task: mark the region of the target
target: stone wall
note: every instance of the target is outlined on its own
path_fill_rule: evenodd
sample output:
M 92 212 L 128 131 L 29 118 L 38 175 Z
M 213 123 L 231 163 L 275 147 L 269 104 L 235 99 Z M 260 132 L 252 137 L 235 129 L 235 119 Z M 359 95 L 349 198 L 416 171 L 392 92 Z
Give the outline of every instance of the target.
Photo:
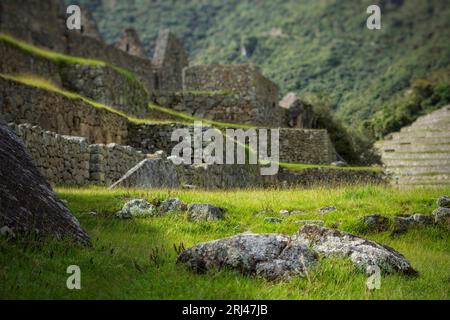
M 29 123 L 34 125 L 38 125 L 44 129 L 62 134 L 85 137 L 89 143 L 117 143 L 122 144 L 126 142 L 128 133 L 128 120 L 124 117 L 102 108 L 96 108 L 78 99 L 69 98 L 63 95 L 45 90 L 22 84 L 18 82 L 5 79 L 0 77 L 0 118 L 7 122 L 22 123 Z
M 336 153 L 326 130 L 306 129 L 282 129 L 280 131 L 280 162 L 315 164 L 331 164 L 331 162 L 336 161 Z M 163 150 L 169 155 L 177 142 L 171 142 L 171 135 L 174 130 L 180 128 L 185 128 L 192 131 L 193 125 L 173 124 L 131 124 L 129 127 L 128 144 L 147 153 L 153 153 L 159 150 Z M 205 123 L 203 129 L 208 129 Z
M 99 185 L 110 185 L 121 178 L 125 173 L 146 157 L 141 151 L 136 150 L 132 147 L 115 144 L 110 144 L 106 145 L 100 144 L 89 145 L 90 157 L 90 164 L 89 168 L 90 176 L 90 182 Z
M 183 46 L 183 45 L 170 30 L 166 29 L 160 31 L 159 35 L 156 41 L 155 51 L 152 62 L 153 62 L 155 70 L 155 80 L 156 78 L 155 88 L 161 93 L 176 92 L 182 90 L 183 69 L 189 65 L 188 55 Z
M 233 94 L 224 92 L 191 92 L 187 91 L 168 95 L 161 95 L 156 98 L 157 103 L 163 105 L 180 112 L 211 120 L 239 124 L 250 124 L 258 126 L 275 127 L 285 127 L 286 111 L 281 108 L 274 108 L 270 105 L 262 103 L 258 105 L 248 97 L 242 97 L 237 94 Z
M 9 125 L 23 141 L 35 164 L 43 176 L 52 184 L 85 185 L 89 180 L 89 145 L 86 139 L 78 137 L 64 136 L 49 131 L 45 131 L 39 127 L 26 124 L 17 125 L 11 124 Z
M 278 86 L 261 74 L 257 68 L 251 65 L 201 65 L 184 68 L 182 107 L 184 111 L 193 114 L 201 115 L 214 120 L 271 127 L 281 127 L 286 126 L 286 111 L 278 107 Z M 175 109 L 180 107 L 180 103 L 169 106 Z
M 65 25 L 65 9 L 62 1 L 56 0 L 48 0 L 44 1 L 40 0 L 2 0 L 0 3 L 0 32 L 7 33 L 13 35 L 30 43 L 46 47 L 61 52 L 65 51 L 64 36 L 64 32 L 67 28 Z
M 112 106 L 121 111 L 127 114 L 139 117 L 145 117 L 151 115 L 147 107 L 150 97 L 145 89 L 138 80 L 134 80 L 107 65 L 94 65 L 70 63 L 60 63 L 31 54 L 13 45 L 0 40 L 0 55 L 2 58 L 0 62 L 0 73 L 9 74 L 24 74 L 37 76 L 43 78 L 52 82 L 58 86 L 104 104 Z
M 134 124 L 130 123 L 129 127 L 127 144 L 146 153 L 154 153 L 160 150 L 164 151 L 170 155 L 172 149 L 178 142 L 171 142 L 171 135 L 174 130 L 180 128 L 187 128 L 188 126 L 180 124 Z
M 331 162 L 336 161 L 336 153 L 332 143 L 326 130 L 324 129 L 282 129 L 280 131 L 280 161 L 284 162 L 297 163 L 324 164 L 331 164 Z
M 278 87 L 275 83 L 263 76 L 255 66 L 249 65 L 220 65 L 214 64 L 212 65 L 202 65 L 192 66 L 184 69 L 183 80 L 183 90 L 188 91 L 229 91 L 237 94 L 242 98 L 269 104 L 274 108 L 278 105 Z
M 70 33 L 67 37 L 67 44 L 65 53 L 70 55 L 105 61 L 111 64 L 133 72 L 142 83 L 148 94 L 151 96 L 155 94 L 154 73 L 154 69 L 151 60 L 131 55 L 117 48 L 112 45 L 108 45 L 96 39 L 79 35 L 75 33 Z
M 296 187 L 333 186 L 341 186 L 363 184 L 386 184 L 387 180 L 383 173 L 369 170 L 338 169 L 332 168 L 310 168 L 297 171 L 291 171 L 283 168 L 278 173 L 276 182 L 276 186 L 291 187 Z M 265 185 L 268 186 L 273 185 L 274 180 L 269 177 L 269 180 L 265 180 Z
M 132 71 L 142 83 L 150 96 L 154 95 L 154 74 L 151 60 L 133 56 L 111 45 L 104 43 L 96 32 L 94 23 L 86 9 L 82 7 L 82 17 L 85 21 L 86 32 L 81 33 L 76 30 L 68 30 L 66 26 L 66 6 L 62 0 L 20 0 L 2 0 L 0 4 L 0 32 L 6 33 L 32 44 L 70 55 L 104 61 L 110 64 Z
M 127 115 L 144 118 L 150 116 L 151 112 L 146 108 L 150 98 L 140 82 L 135 81 L 107 66 L 97 65 L 64 64 L 60 66 L 60 71 L 62 82 L 62 86 L 67 90 L 78 93 L 95 101 L 111 106 Z
M 126 28 L 122 33 L 121 37 L 117 43 L 116 42 L 116 47 L 121 50 L 131 55 L 136 56 L 142 58 L 146 58 L 146 54 L 144 49 L 141 43 L 138 35 L 135 29 L 131 28 Z
M 230 189 L 262 187 L 263 185 L 263 178 L 260 174 L 259 167 L 258 165 L 213 165 L 202 164 L 200 165 L 177 165 L 176 168 L 180 183 L 181 186 L 193 186 L 206 189 Z M 268 180 L 271 178 L 265 178 Z
M 0 73 L 9 75 L 26 74 L 31 74 L 38 75 L 44 78 L 58 86 L 62 86 L 61 76 L 59 70 L 59 66 L 52 61 L 42 58 L 36 56 L 32 56 L 28 53 L 0 40 Z
M 85 138 L 72 136 L 60 135 L 53 132 L 44 130 L 38 126 L 34 126 L 29 124 L 22 124 L 18 125 L 11 123 L 10 126 L 22 140 L 27 148 L 40 172 L 46 177 L 49 182 L 53 184 L 76 185 L 86 185 L 90 184 L 107 185 L 111 184 L 120 178 L 131 168 L 141 161 L 146 157 L 143 153 L 130 147 L 114 144 L 89 144 Z

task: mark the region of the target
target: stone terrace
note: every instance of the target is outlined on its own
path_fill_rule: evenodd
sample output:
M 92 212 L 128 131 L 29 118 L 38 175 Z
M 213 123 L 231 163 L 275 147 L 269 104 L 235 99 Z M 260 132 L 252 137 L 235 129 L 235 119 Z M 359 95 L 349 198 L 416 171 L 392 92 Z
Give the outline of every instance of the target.
M 393 133 L 387 137 L 385 141 L 378 143 L 377 146 L 381 153 L 386 173 L 392 174 L 392 183 L 402 187 L 439 186 L 450 185 L 450 106 L 447 106 L 434 112 L 419 118 L 412 125 L 402 128 L 400 132 Z

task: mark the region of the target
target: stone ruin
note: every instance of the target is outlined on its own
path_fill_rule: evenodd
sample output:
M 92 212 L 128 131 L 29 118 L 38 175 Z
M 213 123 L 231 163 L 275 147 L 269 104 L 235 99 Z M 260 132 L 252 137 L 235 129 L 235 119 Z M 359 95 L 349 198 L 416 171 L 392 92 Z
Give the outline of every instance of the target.
M 146 54 L 138 35 L 135 29 L 131 28 L 126 28 L 123 32 L 120 39 L 119 40 L 116 45 L 116 47 L 128 53 L 128 54 L 142 58 L 146 59 Z
M 184 68 L 188 66 L 188 56 L 182 44 L 170 30 L 165 29 L 160 31 L 159 35 L 156 41 L 156 45 L 154 55 L 152 61 L 155 68 L 155 71 L 157 82 L 155 86 L 160 92 L 174 92 L 182 90 L 182 73 Z
M 279 104 L 280 107 L 287 110 L 287 122 L 289 127 L 294 128 L 300 128 L 309 129 L 316 128 L 316 124 L 317 118 L 313 110 L 312 106 L 300 100 L 298 96 L 293 91 L 285 95 Z
M 189 128 L 180 122 L 166 123 L 137 123 L 124 116 L 168 120 L 170 116 L 149 110 L 147 102 L 158 103 L 174 110 L 208 119 L 269 128 L 281 128 L 280 161 L 294 163 L 329 164 L 336 160 L 336 153 L 326 130 L 309 129 L 311 121 L 302 116 L 310 111 L 305 107 L 295 114 L 300 125 L 289 128 L 286 113 L 298 109 L 298 105 L 278 106 L 278 86 L 252 65 L 212 65 L 188 66 L 188 56 L 181 42 L 168 30 L 161 31 L 156 42 L 154 58 L 147 58 L 136 31 L 126 29 L 116 46 L 106 44 L 102 41 L 91 15 L 85 11 L 82 33 L 65 29 L 63 3 L 57 0 L 42 2 L 25 0 L 20 5 L 15 1 L 0 2 L 0 31 L 27 42 L 69 55 L 106 61 L 100 65 L 57 63 L 48 59 L 34 56 L 7 42 L 0 40 L 0 73 L 8 75 L 21 74 L 33 74 L 50 80 L 58 86 L 88 99 L 75 99 L 50 91 L 30 86 L 12 79 L 0 77 L 0 116 L 20 135 L 33 157 L 40 171 L 50 182 L 79 185 L 93 184 L 110 185 L 151 154 L 161 150 L 169 155 L 174 144 L 169 138 L 174 128 Z M 260 171 L 244 166 L 214 166 L 185 166 L 178 170 L 178 184 L 212 188 L 243 187 L 274 185 L 282 183 L 309 185 L 319 176 L 321 181 L 333 180 L 331 170 L 321 171 L 314 170 L 293 174 L 283 169 L 279 176 L 264 180 L 255 173 Z M 356 171 L 337 175 L 336 180 L 350 182 Z M 117 111 L 101 108 L 87 100 L 105 103 Z M 119 67 L 135 73 L 136 79 L 131 79 L 123 72 L 118 72 Z M 24 5 L 31 9 L 25 13 L 21 12 Z M 368 180 L 379 178 L 372 175 Z

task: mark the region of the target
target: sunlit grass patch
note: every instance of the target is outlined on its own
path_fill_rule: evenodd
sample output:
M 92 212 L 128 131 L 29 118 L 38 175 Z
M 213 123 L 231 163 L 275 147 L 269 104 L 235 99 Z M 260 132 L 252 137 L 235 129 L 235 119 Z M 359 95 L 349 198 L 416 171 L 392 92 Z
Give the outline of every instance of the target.
M 254 276 L 245 276 L 227 269 L 202 275 L 193 273 L 184 266 L 175 264 L 177 253 L 173 247 L 182 243 L 187 247 L 203 242 L 244 232 L 293 234 L 300 228 L 294 221 L 302 219 L 322 219 L 328 227 L 338 222 L 339 229 L 358 234 L 355 224 L 362 216 L 376 212 L 392 217 L 398 214 L 419 213 L 430 214 L 435 207 L 435 199 L 440 195 L 450 193 L 450 189 L 398 190 L 387 187 L 366 185 L 335 188 L 321 187 L 304 189 L 262 190 L 258 189 L 236 190 L 194 190 L 108 189 L 101 187 L 78 188 L 56 187 L 57 194 L 67 201 L 70 209 L 80 221 L 93 240 L 93 248 L 81 248 L 70 244 L 53 241 L 44 243 L 6 242 L 0 239 L 0 298 L 54 298 L 73 299 L 100 298 L 149 299 L 448 299 L 450 272 L 450 232 L 438 227 L 429 227 L 410 231 L 394 238 L 387 232 L 362 235 L 394 248 L 404 255 L 419 272 L 419 277 L 410 278 L 399 275 L 382 275 L 380 290 L 368 291 L 365 285 L 367 278 L 346 259 L 321 259 L 320 263 L 309 270 L 307 277 L 295 277 L 289 280 L 270 282 Z M 226 219 L 220 221 L 196 223 L 188 221 L 185 211 L 162 217 L 121 220 L 113 216 L 128 199 L 144 198 L 155 204 L 168 197 L 178 197 L 185 202 L 207 202 L 227 209 Z M 65 287 L 67 265 L 79 265 L 82 273 L 82 290 L 69 290 Z M 335 204 L 337 210 L 325 215 L 318 213 L 319 207 Z M 281 209 L 302 210 L 301 214 L 283 217 L 279 213 Z M 263 221 L 267 216 L 282 217 L 283 223 L 270 223 Z M 98 212 L 97 216 L 85 215 L 91 211 Z

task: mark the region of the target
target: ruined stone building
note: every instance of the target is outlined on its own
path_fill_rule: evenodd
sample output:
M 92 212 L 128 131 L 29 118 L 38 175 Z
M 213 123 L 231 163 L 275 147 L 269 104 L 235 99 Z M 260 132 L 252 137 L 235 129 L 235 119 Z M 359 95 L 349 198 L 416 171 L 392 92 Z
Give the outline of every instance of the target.
M 183 69 L 188 66 L 188 56 L 182 44 L 170 30 L 166 29 L 160 31 L 156 44 L 155 51 L 152 61 L 154 66 L 156 75 L 155 86 L 160 92 L 176 92 L 182 90 L 182 77 Z
M 295 111 L 298 106 L 291 103 L 279 107 L 279 87 L 252 65 L 205 65 L 189 66 L 187 54 L 181 42 L 167 29 L 159 33 L 153 58 L 147 57 L 136 31 L 127 28 L 116 45 L 108 45 L 101 39 L 92 16 L 88 12 L 83 13 L 83 30 L 70 32 L 65 25 L 65 10 L 62 2 L 57 0 L 47 1 L 23 0 L 20 4 L 14 0 L 0 1 L 0 33 L 9 35 L 0 39 L 0 118 L 9 124 L 24 141 L 42 173 L 50 182 L 81 185 L 90 184 L 110 185 L 149 154 L 162 150 L 169 155 L 176 142 L 171 141 L 171 134 L 176 128 L 193 129 L 185 120 L 150 107 L 149 103 L 171 110 L 207 119 L 233 124 L 267 128 L 280 128 L 280 162 L 319 164 L 329 164 L 336 160 L 336 153 L 326 130 L 309 129 L 311 121 L 303 116 L 308 110 Z M 178 170 L 179 179 L 185 183 L 208 187 L 240 187 L 261 185 L 263 181 L 256 174 L 258 170 L 236 165 L 227 166 L 215 165 L 209 168 L 185 166 Z M 282 178 L 293 183 L 299 179 L 305 184 L 314 181 L 313 176 L 323 180 L 348 177 L 340 171 L 338 178 L 329 176 L 335 172 L 319 170 L 311 176 L 306 172 L 292 176 L 284 172 Z M 85 62 L 75 59 L 54 59 L 36 50 L 24 50 L 19 41 L 71 56 L 92 59 L 101 63 Z M 45 87 L 32 86 L 16 77 L 25 74 L 43 78 L 63 90 L 52 90 Z M 302 125 L 289 128 L 287 113 Z M 23 13 L 24 4 L 30 9 Z M 66 91 L 72 94 L 60 94 Z
M 135 29 L 131 28 L 126 28 L 123 32 L 120 39 L 116 45 L 116 47 L 128 53 L 128 54 L 142 58 L 147 58 L 146 55 L 145 51 L 142 45 L 138 35 Z

